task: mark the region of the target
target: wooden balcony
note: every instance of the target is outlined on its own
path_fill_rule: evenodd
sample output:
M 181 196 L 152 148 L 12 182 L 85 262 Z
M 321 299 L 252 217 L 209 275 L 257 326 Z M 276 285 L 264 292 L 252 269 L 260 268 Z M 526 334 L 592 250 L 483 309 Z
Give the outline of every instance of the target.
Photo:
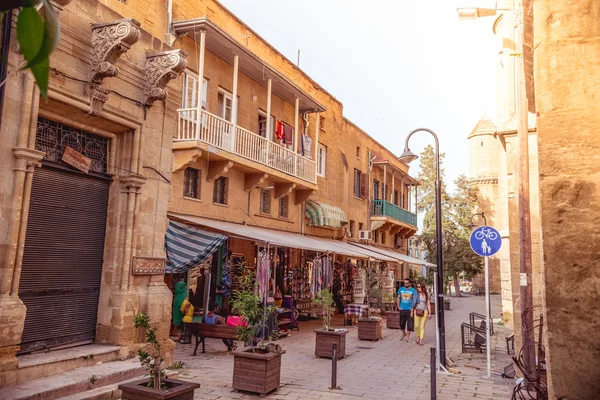
M 174 142 L 180 144 L 188 142 L 193 143 L 197 142 L 207 145 L 210 152 L 218 152 L 221 156 L 230 154 L 234 160 L 240 158 L 249 162 L 246 166 L 269 174 L 271 176 L 274 170 L 284 175 L 295 178 L 312 186 L 317 183 L 316 162 L 244 128 L 237 126 L 226 120 L 204 110 L 191 109 L 179 109 L 178 128 Z

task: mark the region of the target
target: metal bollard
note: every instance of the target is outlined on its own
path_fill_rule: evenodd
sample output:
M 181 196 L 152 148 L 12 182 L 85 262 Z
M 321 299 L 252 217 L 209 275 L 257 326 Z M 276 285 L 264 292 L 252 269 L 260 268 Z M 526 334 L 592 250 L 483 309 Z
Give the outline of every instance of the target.
M 430 350 L 431 354 L 430 355 L 430 370 L 431 378 L 430 376 L 431 396 L 431 400 L 436 400 L 436 391 L 437 393 L 436 384 L 437 365 L 436 352 L 436 348 L 431 346 Z
M 331 385 L 330 389 L 337 389 L 337 344 L 333 344 L 332 347 L 332 368 Z

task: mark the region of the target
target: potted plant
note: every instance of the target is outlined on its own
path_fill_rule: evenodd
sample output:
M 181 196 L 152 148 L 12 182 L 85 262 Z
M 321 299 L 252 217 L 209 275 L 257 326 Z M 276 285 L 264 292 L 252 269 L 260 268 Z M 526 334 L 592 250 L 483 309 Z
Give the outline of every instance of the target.
M 333 295 L 329 290 L 323 289 L 316 294 L 313 300 L 313 304 L 322 308 L 322 315 L 323 327 L 313 331 L 316 333 L 315 354 L 318 357 L 333 358 L 333 344 L 337 344 L 337 359 L 345 358 L 346 339 L 347 329 L 331 329 L 331 320 L 335 309 L 335 305 Z
M 261 395 L 265 395 L 278 388 L 280 384 L 281 364 L 281 355 L 286 352 L 281 350 L 280 346 L 269 342 L 273 337 L 265 337 L 266 322 L 271 314 L 275 312 L 274 307 L 265 305 L 255 291 L 255 272 L 243 269 L 244 273 L 238 280 L 238 288 L 234 292 L 231 300 L 232 310 L 246 319 L 248 326 L 238 326 L 237 331 L 238 338 L 245 343 L 250 345 L 250 349 L 243 349 L 234 352 L 233 389 L 257 393 Z M 263 336 L 255 345 L 254 335 L 261 328 Z
M 444 300 L 444 310 L 450 310 L 450 299 L 445 297 Z
M 199 388 L 200 384 L 183 381 L 176 379 L 166 379 L 163 364 L 161 352 L 161 343 L 157 335 L 157 327 L 150 327 L 150 317 L 143 312 L 136 315 L 134 326 L 141 329 L 145 332 L 145 338 L 148 345 L 148 351 L 141 349 L 138 352 L 138 356 L 141 363 L 147 370 L 149 374 L 149 378 L 119 385 L 118 389 L 122 391 L 122 400 L 136 400 L 141 398 L 148 399 L 162 399 L 193 400 L 195 389 Z

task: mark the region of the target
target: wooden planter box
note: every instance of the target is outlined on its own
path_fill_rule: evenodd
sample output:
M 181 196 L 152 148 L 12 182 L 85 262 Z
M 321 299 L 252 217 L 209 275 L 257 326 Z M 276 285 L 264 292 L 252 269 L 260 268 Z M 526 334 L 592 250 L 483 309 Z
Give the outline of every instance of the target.
M 195 389 L 199 388 L 200 384 L 173 379 L 164 379 L 163 382 L 169 388 L 166 390 L 159 390 L 159 391 L 147 386 L 149 379 L 146 378 L 129 383 L 121 384 L 117 388 L 122 391 L 121 399 L 126 400 L 160 399 L 179 400 L 193 400 Z
M 333 358 L 332 349 L 332 345 L 337 344 L 337 358 L 338 360 L 345 357 L 346 340 L 347 329 L 338 332 L 332 331 L 314 330 L 316 334 L 315 353 L 317 357 Z
M 257 393 L 261 395 L 265 395 L 276 389 L 280 386 L 281 354 L 271 352 L 263 354 L 250 350 L 234 351 L 233 389 L 243 391 Z
M 389 329 L 400 329 L 400 312 L 398 311 L 392 311 L 387 313 L 386 318 L 386 327 Z
M 383 325 L 381 319 L 363 319 L 358 319 L 358 338 L 361 340 L 378 340 L 383 338 Z

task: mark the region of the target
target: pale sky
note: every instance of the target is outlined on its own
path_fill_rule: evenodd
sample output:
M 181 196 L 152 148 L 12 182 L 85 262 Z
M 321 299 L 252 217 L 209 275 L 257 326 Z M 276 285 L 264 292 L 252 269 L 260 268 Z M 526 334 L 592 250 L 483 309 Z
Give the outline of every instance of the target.
M 220 0 L 223 4 L 290 60 L 296 62 L 298 49 L 301 49 L 300 68 L 344 104 L 344 115 L 399 156 L 403 152 L 406 135 L 415 128 L 428 127 L 440 136 L 440 151 L 445 153 L 446 183 L 452 188 L 451 182 L 463 173 L 468 175 L 468 153 L 467 136 L 484 113 L 495 119 L 495 67 L 497 52 L 492 28 L 494 16 L 473 21 L 459 21 L 455 8 L 475 5 L 489 6 L 486 1 L 466 0 L 302 0 Z M 424 131 L 411 137 L 410 148 L 417 155 L 433 138 Z M 411 175 L 417 176 L 418 159 L 411 164 Z

